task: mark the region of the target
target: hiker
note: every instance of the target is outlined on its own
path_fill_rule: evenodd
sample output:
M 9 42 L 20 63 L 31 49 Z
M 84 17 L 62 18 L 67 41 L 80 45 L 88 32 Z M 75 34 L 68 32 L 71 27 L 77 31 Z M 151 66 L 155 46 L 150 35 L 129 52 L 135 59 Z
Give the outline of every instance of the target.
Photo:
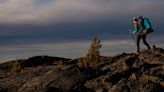
M 146 39 L 148 32 L 148 30 L 151 30 L 151 26 L 149 29 L 146 29 L 144 22 L 144 17 L 140 16 L 142 17 L 138 17 L 140 18 L 138 19 L 135 17 L 132 18 L 132 22 L 134 26 L 135 30 L 131 32 L 133 34 L 138 33 L 137 40 L 137 51 L 139 54 L 140 50 L 140 40 L 142 39 L 144 44 L 147 46 L 148 50 L 152 49 L 151 48 L 147 42 Z

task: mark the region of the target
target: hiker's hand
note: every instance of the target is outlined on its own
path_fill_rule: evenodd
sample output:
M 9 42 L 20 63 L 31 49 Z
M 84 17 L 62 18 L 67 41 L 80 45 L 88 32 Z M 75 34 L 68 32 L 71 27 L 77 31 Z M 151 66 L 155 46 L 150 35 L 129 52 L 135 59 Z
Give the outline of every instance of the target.
M 143 33 L 147 33 L 147 30 L 145 29 L 144 28 Z
M 134 34 L 138 31 L 132 31 L 132 34 Z

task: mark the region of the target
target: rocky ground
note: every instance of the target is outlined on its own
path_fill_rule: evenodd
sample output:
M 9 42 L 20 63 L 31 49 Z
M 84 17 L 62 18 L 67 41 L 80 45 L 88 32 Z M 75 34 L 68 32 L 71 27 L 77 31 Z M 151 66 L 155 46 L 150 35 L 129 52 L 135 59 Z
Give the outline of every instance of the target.
M 164 92 L 164 50 L 159 48 L 154 47 L 152 51 L 144 50 L 140 54 L 132 53 L 125 53 L 111 57 L 101 57 L 102 59 L 97 68 L 98 69 L 88 68 L 79 68 L 77 63 L 80 59 L 67 59 L 54 57 L 42 56 L 35 57 L 25 60 L 19 60 L 17 61 L 20 65 L 20 69 L 17 69 L 17 71 L 11 71 L 13 65 L 16 61 L 8 62 L 0 65 L 0 92 Z

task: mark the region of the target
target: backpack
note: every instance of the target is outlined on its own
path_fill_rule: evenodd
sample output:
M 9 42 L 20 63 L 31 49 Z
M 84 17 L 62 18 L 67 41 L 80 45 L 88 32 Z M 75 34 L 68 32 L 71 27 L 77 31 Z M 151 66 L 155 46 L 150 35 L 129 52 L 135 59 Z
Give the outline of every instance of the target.
M 151 24 L 149 20 L 150 19 L 144 18 L 144 24 L 146 31 L 147 29 L 147 33 L 155 32 L 154 31 L 151 27 Z

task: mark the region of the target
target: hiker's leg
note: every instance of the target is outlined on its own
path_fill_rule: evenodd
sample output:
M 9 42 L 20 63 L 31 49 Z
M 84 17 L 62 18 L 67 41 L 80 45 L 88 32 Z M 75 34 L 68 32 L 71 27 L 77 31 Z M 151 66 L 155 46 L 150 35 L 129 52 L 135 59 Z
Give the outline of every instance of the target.
M 147 47 L 149 50 L 151 49 L 149 45 L 146 40 L 146 34 L 145 34 L 142 36 L 143 42 Z
M 140 33 L 137 37 L 137 52 L 140 52 L 140 44 L 139 46 L 141 38 Z

